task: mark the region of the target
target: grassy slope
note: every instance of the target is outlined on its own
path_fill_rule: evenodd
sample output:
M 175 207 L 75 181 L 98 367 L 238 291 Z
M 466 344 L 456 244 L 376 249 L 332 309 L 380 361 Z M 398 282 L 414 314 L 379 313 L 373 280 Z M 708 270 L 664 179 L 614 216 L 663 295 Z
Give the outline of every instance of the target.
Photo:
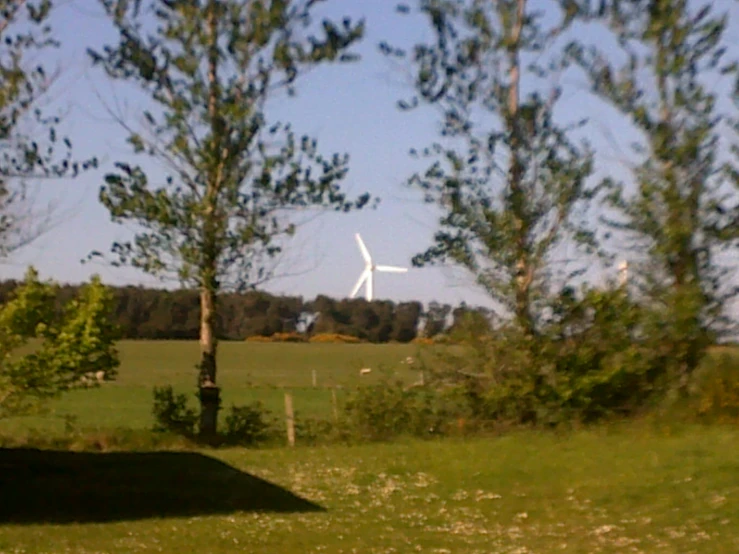
M 296 410 L 300 413 L 315 415 L 329 415 L 331 410 L 330 390 L 319 387 L 339 385 L 348 387 L 377 380 L 382 368 L 395 372 L 408 381 L 416 380 L 418 374 L 399 362 L 417 354 L 418 346 L 394 344 L 379 345 L 365 344 L 352 345 L 334 344 L 273 344 L 226 342 L 219 344 L 219 384 L 223 387 L 224 407 L 260 400 L 278 413 L 284 406 L 282 387 L 292 387 Z M 152 386 L 171 384 L 178 392 L 194 393 L 196 372 L 194 367 L 198 359 L 198 343 L 190 341 L 122 341 L 120 345 L 121 363 L 118 379 L 97 389 L 72 391 L 49 405 L 54 415 L 75 414 L 80 426 L 109 428 L 123 426 L 134 428 L 151 427 Z M 14 433 L 32 427 L 58 433 L 64 426 L 61 417 L 33 417 L 0 420 L 0 433 Z M 359 368 L 372 367 L 373 373 L 360 379 Z M 312 372 L 316 369 L 319 389 L 312 389 Z
M 229 491 L 247 500 L 242 512 L 222 513 L 210 509 L 213 492 L 219 494 L 216 464 L 203 463 L 190 493 L 203 496 L 202 514 L 75 525 L 0 525 L 0 552 L 210 552 L 325 552 L 329 553 L 432 552 L 604 553 L 649 552 L 732 554 L 739 551 L 739 430 L 694 428 L 671 435 L 633 426 L 621 431 L 579 432 L 569 436 L 523 433 L 490 440 L 423 442 L 352 447 L 309 448 L 252 451 L 241 449 L 207 452 L 239 470 L 268 481 L 327 509 L 323 512 L 262 513 L 249 510 L 259 496 L 267 494 L 264 503 L 289 496 L 266 493 L 264 482 L 247 476 L 230 482 Z M 146 504 L 146 490 L 119 490 L 127 503 Z M 156 483 L 159 474 L 166 482 L 169 465 L 151 463 L 148 481 Z M 85 487 L 61 473 L 62 485 L 81 495 Z M 107 465 L 108 478 L 97 486 L 113 488 L 115 467 Z M 121 472 L 131 473 L 128 465 L 118 467 Z M 149 494 L 168 494 L 154 488 Z

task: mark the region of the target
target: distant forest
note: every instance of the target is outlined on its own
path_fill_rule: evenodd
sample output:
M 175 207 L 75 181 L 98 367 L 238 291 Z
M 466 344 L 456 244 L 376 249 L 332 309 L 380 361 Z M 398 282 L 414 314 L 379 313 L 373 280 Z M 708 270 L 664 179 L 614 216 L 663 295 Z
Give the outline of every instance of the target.
M 450 331 L 465 313 L 474 310 L 463 305 L 457 307 L 433 302 L 426 309 L 418 302 L 367 301 L 363 299 L 351 299 L 336 300 L 322 295 L 308 302 L 301 297 L 277 296 L 262 291 L 253 291 L 240 294 L 224 294 L 219 299 L 217 330 L 220 340 L 243 340 L 252 336 L 270 336 L 276 333 L 298 332 L 310 336 L 320 333 L 337 333 L 356 337 L 373 343 L 396 342 L 409 342 L 420 335 L 430 337 Z M 125 339 L 196 340 L 199 336 L 199 296 L 196 290 L 169 290 L 128 286 L 114 287 L 116 323 Z M 60 305 L 74 296 L 79 287 L 75 285 L 60 285 L 56 299 Z M 0 302 L 5 302 L 19 282 L 14 280 L 0 281 Z

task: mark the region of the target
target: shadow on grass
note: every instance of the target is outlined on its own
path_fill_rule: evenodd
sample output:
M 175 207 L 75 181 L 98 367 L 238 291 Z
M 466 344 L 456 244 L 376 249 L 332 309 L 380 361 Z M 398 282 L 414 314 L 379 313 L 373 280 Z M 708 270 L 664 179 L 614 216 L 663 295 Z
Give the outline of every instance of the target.
M 216 459 L 196 453 L 166 452 L 142 453 L 88 453 L 0 448 L 0 523 L 37 523 L 106 522 L 161 517 L 179 517 L 223 514 L 239 511 L 290 512 L 325 511 L 322 507 L 305 500 L 278 486 L 238 470 Z

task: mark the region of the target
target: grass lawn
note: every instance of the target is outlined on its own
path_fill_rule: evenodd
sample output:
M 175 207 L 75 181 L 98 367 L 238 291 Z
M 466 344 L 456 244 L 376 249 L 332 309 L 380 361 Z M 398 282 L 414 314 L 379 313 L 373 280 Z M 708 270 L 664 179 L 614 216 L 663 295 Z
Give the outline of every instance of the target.
M 232 404 L 245 404 L 259 399 L 279 415 L 284 411 L 284 389 L 292 391 L 296 413 L 306 415 L 329 416 L 332 408 L 330 386 L 352 387 L 377 381 L 384 370 L 408 382 L 418 380 L 418 373 L 402 362 L 409 356 L 417 356 L 420 347 L 406 344 L 311 344 L 223 342 L 219 345 L 219 366 L 218 381 L 223 390 L 223 404 L 226 409 Z M 50 413 L 42 417 L 29 417 L 0 420 L 0 434 L 14 434 L 33 428 L 50 433 L 58 433 L 64 429 L 63 415 L 77 416 L 77 425 L 84 428 L 104 428 L 127 427 L 138 429 L 151 427 L 152 390 L 153 386 L 172 385 L 177 392 L 192 394 L 193 407 L 197 404 L 195 389 L 199 344 L 194 341 L 122 341 L 119 346 L 122 361 L 117 380 L 94 389 L 72 391 L 49 405 Z M 360 378 L 359 369 L 372 368 L 373 372 Z M 316 371 L 318 388 L 312 388 L 312 370 Z
M 451 440 L 361 446 L 257 450 L 233 449 L 198 453 L 116 454 L 88 454 L 72 464 L 61 453 L 40 457 L 32 452 L 0 450 L 0 489 L 4 494 L 0 513 L 0 552 L 49 553 L 175 552 L 324 553 L 476 553 L 615 553 L 638 552 L 735 554 L 739 546 L 739 430 L 719 427 L 660 431 L 633 424 L 623 428 L 558 435 L 522 432 L 495 439 Z M 79 523 L 61 523 L 71 516 Z

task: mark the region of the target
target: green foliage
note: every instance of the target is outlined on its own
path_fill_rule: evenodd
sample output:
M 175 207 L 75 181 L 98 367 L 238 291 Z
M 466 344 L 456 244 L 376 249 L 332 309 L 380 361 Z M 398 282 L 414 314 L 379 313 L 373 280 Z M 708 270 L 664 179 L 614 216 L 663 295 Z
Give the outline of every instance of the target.
M 57 310 L 54 302 L 56 285 L 39 281 L 35 268 L 29 268 L 24 283 L 15 290 L 10 300 L 0 308 L 0 417 L 29 410 L 42 400 L 54 397 L 65 391 L 81 386 L 100 372 L 108 379 L 114 379 L 120 362 L 115 344 L 118 337 L 117 330 L 111 323 L 111 294 L 97 276 L 80 289 L 79 295 Z M 28 345 L 31 340 L 35 340 L 35 348 L 27 354 L 19 355 L 18 350 Z
M 469 317 L 455 332 L 455 347 L 436 350 L 425 360 L 426 370 L 435 388 L 452 388 L 462 397 L 473 419 L 507 425 L 527 425 L 544 426 L 593 421 L 636 414 L 662 395 L 670 382 L 670 358 L 647 331 L 654 315 L 630 300 L 623 290 L 584 289 L 580 292 L 567 288 L 549 305 L 548 318 L 542 321 L 540 334 L 532 338 L 515 325 L 505 325 L 491 331 L 488 325 Z
M 32 216 L 31 207 L 27 205 L 26 179 L 75 176 L 82 170 L 97 166 L 96 160 L 74 161 L 71 156 L 71 144 L 68 138 L 58 136 L 59 117 L 45 115 L 38 106 L 38 99 L 49 92 L 55 79 L 54 73 L 40 62 L 47 51 L 60 45 L 53 37 L 49 19 L 53 5 L 52 0 L 0 0 L 0 42 L 4 46 L 0 52 L 0 256 L 4 256 L 34 239 L 43 229 L 43 222 L 28 220 Z
M 697 390 L 693 397 L 693 404 L 700 420 L 711 423 L 739 423 L 739 356 L 726 353 L 715 356 L 714 360 L 709 361 L 701 371 L 697 385 Z
M 133 241 L 112 246 L 117 263 L 129 264 L 156 275 L 171 275 L 192 286 L 248 288 L 268 277 L 267 259 L 280 253 L 280 240 L 293 235 L 296 221 L 288 215 L 310 207 L 326 207 L 341 211 L 364 206 L 369 198 L 366 194 L 352 202 L 338 188 L 347 172 L 348 157 L 337 154 L 326 156 L 319 153 L 315 139 L 297 136 L 289 124 L 268 121 L 264 103 L 281 89 L 292 91 L 299 75 L 313 66 L 353 60 L 349 49 L 363 35 L 363 24 L 345 20 L 339 25 L 325 19 L 319 32 L 312 23 L 315 2 L 300 0 L 244 3 L 236 0 L 209 0 L 201 2 L 145 1 L 140 7 L 124 0 L 100 0 L 120 36 L 119 42 L 89 55 L 112 79 L 131 82 L 151 96 L 151 106 L 145 113 L 148 124 L 142 132 L 126 126 L 134 150 L 165 161 L 173 171 L 164 183 L 151 182 L 141 167 L 121 162 L 116 165 L 117 171 L 107 175 L 99 197 L 115 222 L 135 221 L 140 229 Z M 151 36 L 143 31 L 143 16 L 152 17 L 159 31 Z
M 550 360 L 546 371 L 554 377 L 554 395 L 564 417 L 589 422 L 613 416 L 633 415 L 666 389 L 668 365 L 649 331 L 649 321 L 654 315 L 631 300 L 623 290 L 585 289 L 580 298 L 576 298 L 571 289 L 566 289 L 553 307 L 554 317 L 548 326 L 546 338 L 537 354 L 543 361 Z
M 153 392 L 154 401 L 152 410 L 155 420 L 154 431 L 163 432 L 169 432 L 187 437 L 192 437 L 195 433 L 195 429 L 198 419 L 197 415 L 194 409 L 188 407 L 188 397 L 184 394 L 175 394 L 171 386 L 154 387 Z
M 112 245 L 114 264 L 127 264 L 161 278 L 176 278 L 181 283 L 201 290 L 201 352 L 198 383 L 202 393 L 207 387 L 211 394 L 201 394 L 201 435 L 216 435 L 219 390 L 216 385 L 218 295 L 225 289 L 248 290 L 272 276 L 272 261 L 300 223 L 298 213 L 317 208 L 346 212 L 364 207 L 370 199 L 368 193 L 351 200 L 339 188 L 348 171 L 348 155 L 320 153 L 315 138 L 296 135 L 289 123 L 270 121 L 265 107 L 280 90 L 293 94 L 297 77 L 313 67 L 356 59 L 349 49 L 362 37 L 364 25 L 345 18 L 338 25 L 325 18 L 319 30 L 313 23 L 315 0 L 277 0 L 249 2 L 238 0 L 206 0 L 194 2 L 99 0 L 118 33 L 117 43 L 89 53 L 95 66 L 100 66 L 111 79 L 134 84 L 149 97 L 143 129 L 134 129 L 121 119 L 134 153 L 155 157 L 170 170 L 163 182 L 153 182 L 140 166 L 118 161 L 115 171 L 106 175 L 99 199 L 116 223 L 134 223 L 138 230 L 132 240 Z
M 423 316 L 421 303 L 407 302 L 374 301 L 368 304 L 363 298 L 338 302 L 330 299 L 330 308 L 319 316 L 321 325 L 309 324 L 317 312 L 327 307 L 326 298 L 310 301 L 294 296 L 278 296 L 258 290 L 239 293 L 224 293 L 219 298 L 219 312 L 216 319 L 217 337 L 222 340 L 240 340 L 250 337 L 271 337 L 275 340 L 301 340 L 325 327 L 339 329 L 342 334 L 365 338 L 370 342 L 410 342 L 416 335 L 418 324 Z M 113 298 L 113 311 L 112 318 L 124 339 L 193 340 L 198 338 L 200 330 L 199 291 L 191 289 L 172 290 L 134 286 L 110 287 Z M 53 303 L 59 307 L 80 292 L 78 285 L 64 285 L 56 288 Z M 0 303 L 4 302 L 19 285 L 15 280 L 0 281 Z M 371 326 L 362 326 L 367 321 L 373 322 Z M 296 333 L 301 328 L 306 334 Z
M 626 2 L 616 0 L 605 4 L 600 17 L 616 37 L 625 56 L 606 55 L 595 46 L 587 47 L 573 42 L 567 51 L 585 70 L 594 93 L 618 109 L 642 136 L 635 147 L 636 161 L 632 175 L 637 190 L 627 194 L 624 184 L 608 178 L 603 184 L 606 213 L 603 221 L 630 241 L 646 263 L 635 265 L 634 281 L 647 301 L 653 304 L 662 321 L 654 325 L 655 338 L 678 358 L 673 368 L 677 387 L 685 393 L 691 374 L 697 369 L 708 345 L 730 325 L 724 306 L 738 291 L 731 284 L 731 269 L 719 261 L 720 254 L 739 247 L 738 202 L 739 184 L 735 162 L 722 161 L 720 145 L 724 134 L 723 125 L 730 121 L 721 99 L 722 80 L 736 76 L 736 61 L 725 59 L 730 40 L 727 33 L 728 13 L 718 14 L 710 3 L 695 4 L 684 0 L 665 0 Z
M 244 406 L 232 406 L 229 413 L 225 419 L 226 428 L 225 439 L 229 444 L 236 444 L 244 446 L 254 446 L 274 437 L 277 433 L 278 420 L 271 411 L 266 408 L 262 402 L 258 401 Z
M 381 49 L 389 55 L 409 58 L 413 68 L 415 96 L 399 104 L 404 110 L 430 104 L 441 109 L 441 140 L 412 155 L 433 160 L 427 170 L 413 176 L 408 183 L 424 192 L 426 201 L 437 204 L 443 214 L 433 247 L 414 258 L 414 265 L 448 261 L 468 269 L 489 295 L 529 333 L 534 333 L 539 315 L 538 308 L 549 292 L 551 252 L 565 242 L 594 248 L 593 236 L 578 223 L 578 210 L 590 196 L 585 183 L 592 170 L 592 153 L 587 144 L 576 144 L 568 135 L 582 123 L 564 124 L 553 116 L 561 90 L 554 82 L 567 69 L 556 56 L 556 43 L 570 22 L 562 11 L 560 25 L 546 25 L 541 11 L 522 0 L 505 2 L 449 1 L 418 0 L 418 10 L 428 22 L 434 36 L 433 42 L 417 44 L 408 54 L 385 44 Z M 521 83 L 526 78 L 528 91 L 524 93 Z
M 295 411 L 295 431 L 296 443 L 302 445 L 331 444 L 348 441 L 351 435 L 343 422 L 338 422 L 324 418 L 307 416 L 301 412 Z
M 455 425 L 460 414 L 460 407 L 443 395 L 433 390 L 422 387 L 409 387 L 401 381 L 384 378 L 379 383 L 356 389 L 345 403 L 345 418 L 343 422 L 352 438 L 361 441 L 384 441 L 400 436 L 430 437 L 445 434 Z

